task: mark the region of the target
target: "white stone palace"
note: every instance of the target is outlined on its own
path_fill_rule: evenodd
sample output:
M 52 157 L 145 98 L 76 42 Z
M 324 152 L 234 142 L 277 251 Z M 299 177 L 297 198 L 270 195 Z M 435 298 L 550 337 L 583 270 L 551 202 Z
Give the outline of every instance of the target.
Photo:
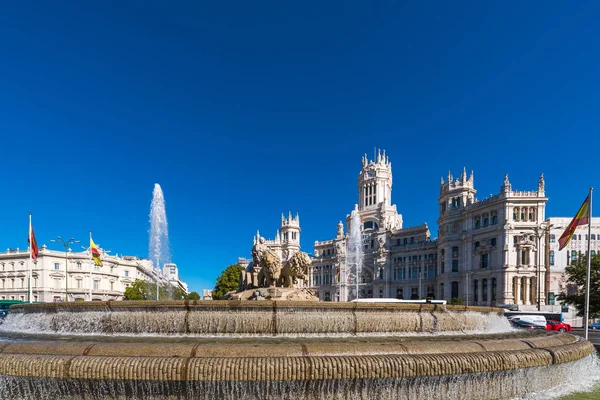
M 105 253 L 102 256 L 103 267 L 96 266 L 87 251 L 79 252 L 48 250 L 45 245 L 40 248 L 37 260 L 32 260 L 32 301 L 37 302 L 76 301 L 100 301 L 121 300 L 126 288 L 137 279 L 156 282 L 157 274 L 152 261 L 131 256 L 112 256 Z M 9 249 L 0 254 L 0 300 L 13 300 L 28 301 L 28 273 L 30 260 L 28 250 Z M 159 284 L 164 285 L 170 284 L 187 292 L 188 286 L 179 279 L 177 265 L 172 263 L 164 265 L 162 273 L 158 273 Z
M 521 309 L 536 309 L 538 296 L 537 281 L 539 264 L 540 282 L 546 282 L 546 241 L 540 233 L 546 233 L 545 208 L 547 200 L 543 175 L 541 175 L 534 190 L 524 191 L 514 190 L 507 175 L 501 183 L 499 193 L 481 200 L 477 199 L 473 173 L 467 174 L 465 168 L 456 179 L 450 172 L 440 183 L 438 228 L 438 239 L 432 239 L 427 223 L 412 227 L 404 227 L 402 216 L 392 202 L 392 165 L 384 151 L 379 151 L 374 161 L 363 156 L 358 181 L 358 203 L 354 206 L 360 217 L 361 233 L 364 253 L 363 266 L 358 285 L 346 262 L 347 235 L 342 220 L 337 224 L 337 235 L 329 240 L 315 242 L 309 281 L 309 285 L 317 291 L 320 299 L 326 301 L 346 301 L 356 298 L 357 285 L 361 299 L 370 297 L 410 299 L 430 298 L 451 300 L 459 297 L 467 305 L 489 305 L 516 304 Z M 282 261 L 300 248 L 299 238 L 300 226 L 298 216 L 293 226 L 297 236 L 286 237 L 283 232 L 291 223 L 282 217 L 282 225 L 274 240 L 262 240 L 281 255 Z M 540 305 L 546 305 L 547 284 L 540 284 Z M 291 240 L 294 246 L 287 253 L 283 249 Z M 350 226 L 351 213 L 345 217 L 346 227 Z M 245 259 L 240 259 L 245 268 L 248 263 Z M 258 234 L 253 241 L 261 240 Z
M 543 175 L 538 179 L 536 191 L 514 191 L 506 175 L 498 193 L 482 200 L 477 199 L 473 173 L 469 174 L 464 169 L 457 179 L 450 174 L 440 182 L 438 229 L 438 238 L 432 240 L 427 224 L 413 227 L 403 227 L 402 217 L 392 203 L 392 166 L 384 152 L 378 152 L 376 160 L 369 160 L 364 155 L 358 179 L 358 210 L 361 220 L 364 251 L 363 269 L 359 283 L 359 297 L 393 297 L 403 299 L 418 299 L 427 297 L 441 299 L 461 298 L 464 304 L 483 305 L 517 304 L 524 306 L 537 305 L 537 282 L 538 248 L 542 256 L 545 251 L 545 240 L 538 241 L 536 234 L 544 224 L 546 200 Z M 346 301 L 355 297 L 355 283 L 349 281 L 350 274 L 345 269 L 345 253 L 347 237 L 340 221 L 336 238 L 326 241 L 316 242 L 310 280 L 322 300 Z M 541 280 L 545 280 L 545 256 L 539 259 Z M 545 292 L 542 284 L 541 303 L 545 304 Z M 350 215 L 346 215 L 346 226 L 350 226 Z M 339 267 L 340 279 L 335 279 Z

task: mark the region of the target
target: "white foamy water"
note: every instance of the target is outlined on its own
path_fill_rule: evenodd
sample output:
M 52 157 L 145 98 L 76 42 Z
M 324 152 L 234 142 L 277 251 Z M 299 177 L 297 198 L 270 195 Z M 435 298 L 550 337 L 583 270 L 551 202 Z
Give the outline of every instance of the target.
M 352 284 L 348 293 L 348 300 L 359 298 L 359 293 L 360 275 L 362 272 L 364 253 L 362 241 L 362 234 L 360 216 L 356 207 L 351 214 L 351 218 L 348 241 L 347 242 L 347 251 L 346 268 L 348 284 Z M 350 291 L 355 291 L 353 298 L 350 298 Z
M 166 206 L 162 188 L 157 182 L 154 187 L 150 213 L 149 250 L 149 258 L 156 263 L 155 268 L 159 269 L 166 263 L 171 262 L 171 257 L 169 244 L 168 227 L 166 212 Z

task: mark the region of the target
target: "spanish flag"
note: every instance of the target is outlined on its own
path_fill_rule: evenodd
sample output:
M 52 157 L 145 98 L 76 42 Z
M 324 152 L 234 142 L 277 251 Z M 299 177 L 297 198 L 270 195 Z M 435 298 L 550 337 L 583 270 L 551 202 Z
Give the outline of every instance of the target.
M 95 265 L 99 266 L 103 266 L 102 262 L 100 258 L 100 252 L 98 248 L 94 242 L 93 241 L 90 234 L 90 248 Z
M 39 252 L 32 225 L 31 218 L 31 212 L 30 214 L 30 218 L 29 231 L 28 242 L 30 246 L 30 251 L 32 259 L 36 260 Z
M 341 264 L 338 264 L 335 279 L 336 277 L 336 282 L 339 282 L 340 280 L 340 276 Z
M 578 226 L 585 225 L 589 223 L 589 195 L 588 195 L 575 216 L 559 239 L 559 251 L 563 249 L 570 241 Z

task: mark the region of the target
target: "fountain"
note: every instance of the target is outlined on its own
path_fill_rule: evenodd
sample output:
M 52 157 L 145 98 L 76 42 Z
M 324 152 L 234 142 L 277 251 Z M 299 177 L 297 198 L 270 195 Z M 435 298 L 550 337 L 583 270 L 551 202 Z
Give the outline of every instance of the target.
M 160 269 L 163 264 L 171 262 L 171 257 L 169 245 L 168 228 L 165 201 L 161 186 L 157 183 L 154 184 L 153 197 L 151 205 L 150 217 L 149 246 L 149 258 L 156 263 L 155 268 Z
M 347 256 L 346 263 L 350 281 L 350 285 L 354 279 L 355 289 L 356 292 L 354 298 L 357 299 L 360 297 L 360 293 L 359 288 L 363 262 L 363 252 L 364 254 L 362 239 L 362 228 L 357 204 L 354 209 L 351 213 L 351 217 L 348 241 L 347 242 Z M 350 297 L 350 293 L 348 293 L 348 297 Z
M 592 344 L 574 335 L 542 331 L 525 331 L 511 328 L 501 309 L 427 304 L 265 301 L 136 301 L 31 304 L 14 306 L 0 328 L 0 399 L 281 399 L 506 399 L 538 393 L 586 376 L 599 369 Z

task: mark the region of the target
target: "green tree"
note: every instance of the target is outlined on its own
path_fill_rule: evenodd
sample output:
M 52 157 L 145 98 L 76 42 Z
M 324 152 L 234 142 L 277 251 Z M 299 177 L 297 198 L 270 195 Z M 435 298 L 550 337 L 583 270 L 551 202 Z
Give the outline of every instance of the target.
M 186 295 L 185 299 L 188 300 L 200 300 L 200 296 L 197 292 L 193 291 L 195 292 L 190 292 L 190 293 Z
M 142 280 L 135 280 L 131 285 L 127 287 L 124 293 L 123 300 L 145 300 L 147 291 L 146 282 Z
M 578 259 L 565 268 L 568 282 L 575 284 L 577 288 L 576 292 L 572 294 L 565 292 L 560 293 L 557 298 L 562 304 L 574 306 L 577 310 L 577 316 L 584 316 L 587 261 L 587 257 L 583 256 Z M 590 295 L 589 299 L 590 303 L 589 318 L 600 318 L 600 256 L 597 255 L 591 259 L 590 280 Z
M 463 301 L 462 298 L 458 297 L 453 297 L 450 302 L 451 305 L 463 305 Z
M 222 298 L 226 293 L 230 291 L 239 289 L 239 284 L 240 274 L 243 269 L 239 264 L 234 264 L 227 267 L 221 274 L 217 279 L 215 287 L 213 291 L 213 299 L 218 300 Z

